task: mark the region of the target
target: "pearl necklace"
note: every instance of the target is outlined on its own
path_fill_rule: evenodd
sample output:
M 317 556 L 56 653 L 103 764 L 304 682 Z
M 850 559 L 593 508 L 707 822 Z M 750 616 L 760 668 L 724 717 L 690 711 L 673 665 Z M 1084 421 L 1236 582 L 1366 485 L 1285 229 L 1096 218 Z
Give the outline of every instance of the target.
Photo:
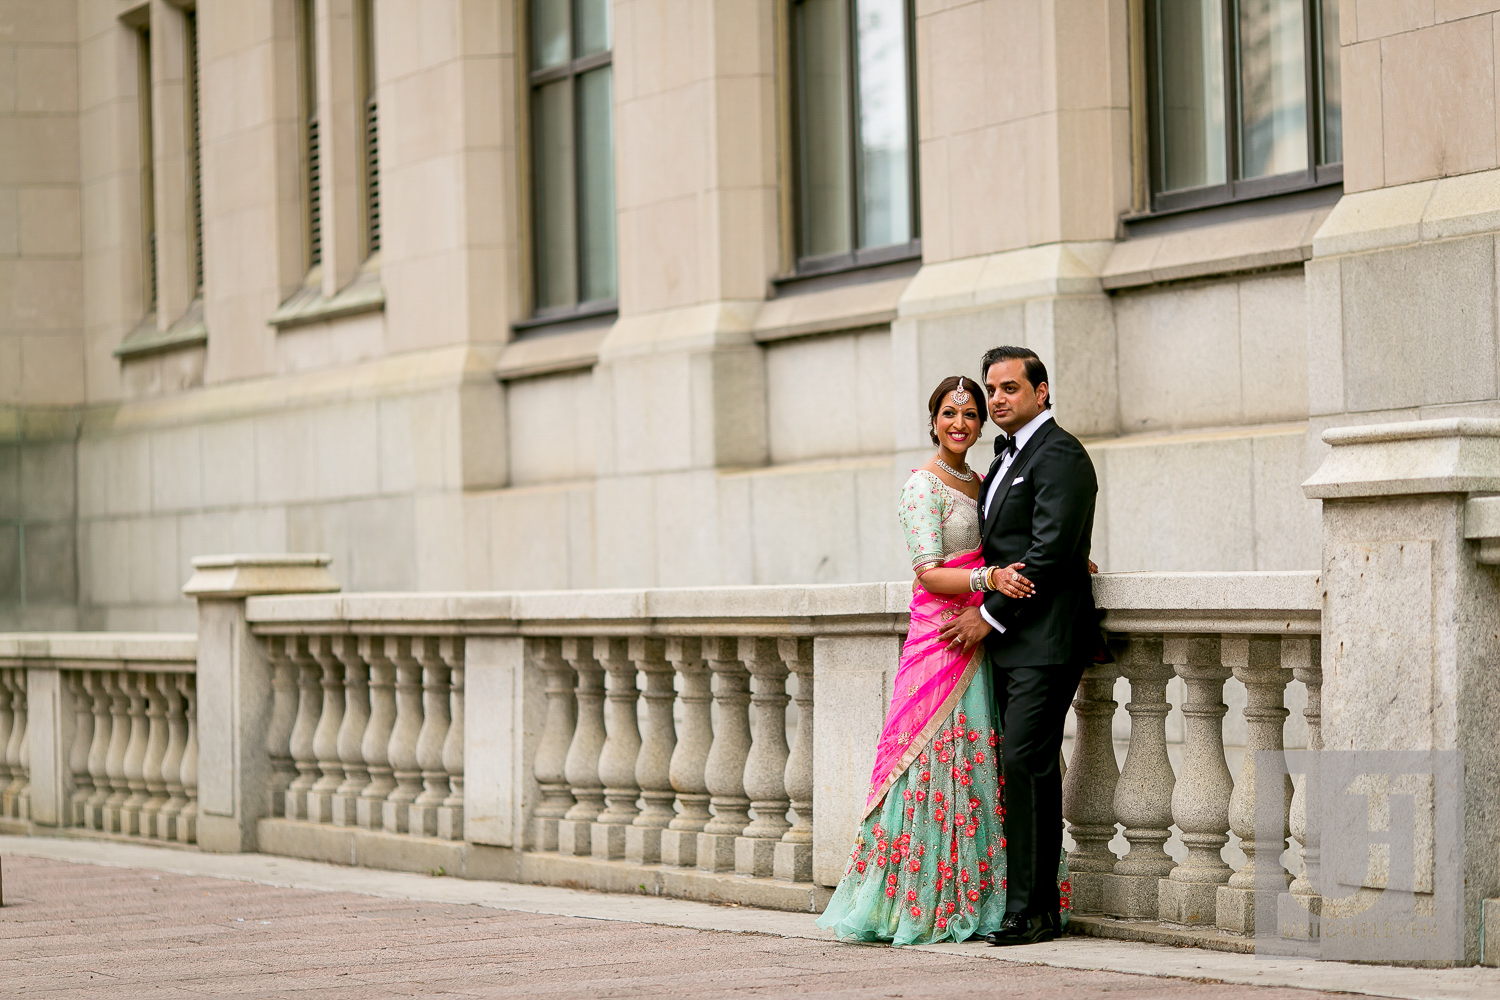
M 971 469 L 965 466 L 965 472 L 960 472 L 950 466 L 938 455 L 935 460 L 940 469 L 962 482 L 973 482 L 977 474 Z

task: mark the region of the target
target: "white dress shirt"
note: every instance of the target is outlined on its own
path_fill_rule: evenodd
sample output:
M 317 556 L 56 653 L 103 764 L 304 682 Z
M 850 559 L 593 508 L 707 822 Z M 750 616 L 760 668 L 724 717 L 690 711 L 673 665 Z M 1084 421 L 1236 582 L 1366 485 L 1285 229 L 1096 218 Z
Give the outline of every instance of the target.
M 989 484 L 981 514 L 981 527 L 987 521 L 989 510 L 996 498 L 996 493 L 1000 485 L 1007 477 L 1010 468 L 1016 457 L 1038 430 L 1048 421 L 1052 420 L 1052 411 L 1045 409 L 1014 434 L 1015 449 L 1004 458 Z M 994 620 L 981 603 L 979 607 L 981 616 L 998 632 L 1006 632 L 1005 627 Z

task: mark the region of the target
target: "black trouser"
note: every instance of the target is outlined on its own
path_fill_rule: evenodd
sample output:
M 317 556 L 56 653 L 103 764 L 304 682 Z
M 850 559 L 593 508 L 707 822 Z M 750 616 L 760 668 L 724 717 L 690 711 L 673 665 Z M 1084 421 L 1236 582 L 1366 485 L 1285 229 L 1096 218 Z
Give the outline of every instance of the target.
M 994 685 L 998 700 L 997 716 L 1003 723 L 1004 833 L 1007 843 L 1008 879 L 1006 911 L 1028 916 L 1059 911 L 1057 873 L 1062 843 L 1062 811 L 1059 760 L 1065 717 L 1084 670 L 1084 664 L 1035 667 L 994 667 Z

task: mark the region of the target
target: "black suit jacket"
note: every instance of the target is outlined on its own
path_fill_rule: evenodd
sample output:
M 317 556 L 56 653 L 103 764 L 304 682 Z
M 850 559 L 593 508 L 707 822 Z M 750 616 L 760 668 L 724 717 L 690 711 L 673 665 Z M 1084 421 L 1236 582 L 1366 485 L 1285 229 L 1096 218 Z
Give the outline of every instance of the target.
M 981 540 L 985 564 L 1002 566 L 1025 562 L 1023 573 L 1037 588 L 1030 598 L 1013 599 L 997 592 L 985 596 L 984 609 L 1006 632 L 992 632 L 985 642 L 993 664 L 1002 668 L 1091 662 L 1101 642 L 1088 565 L 1098 481 L 1090 457 L 1079 441 L 1052 421 L 1039 428 L 1017 455 L 998 488 L 993 505 L 985 511 Z M 997 457 L 982 485 L 981 497 L 986 497 L 1000 461 Z

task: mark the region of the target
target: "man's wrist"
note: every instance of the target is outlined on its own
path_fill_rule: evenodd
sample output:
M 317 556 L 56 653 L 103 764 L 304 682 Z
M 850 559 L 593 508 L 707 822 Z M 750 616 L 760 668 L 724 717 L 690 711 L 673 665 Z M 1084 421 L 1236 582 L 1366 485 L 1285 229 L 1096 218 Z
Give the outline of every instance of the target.
M 981 617 L 990 625 L 992 629 L 998 633 L 1003 633 L 1006 631 L 1005 627 L 996 621 L 990 614 L 983 604 L 979 604 L 978 609 Z

